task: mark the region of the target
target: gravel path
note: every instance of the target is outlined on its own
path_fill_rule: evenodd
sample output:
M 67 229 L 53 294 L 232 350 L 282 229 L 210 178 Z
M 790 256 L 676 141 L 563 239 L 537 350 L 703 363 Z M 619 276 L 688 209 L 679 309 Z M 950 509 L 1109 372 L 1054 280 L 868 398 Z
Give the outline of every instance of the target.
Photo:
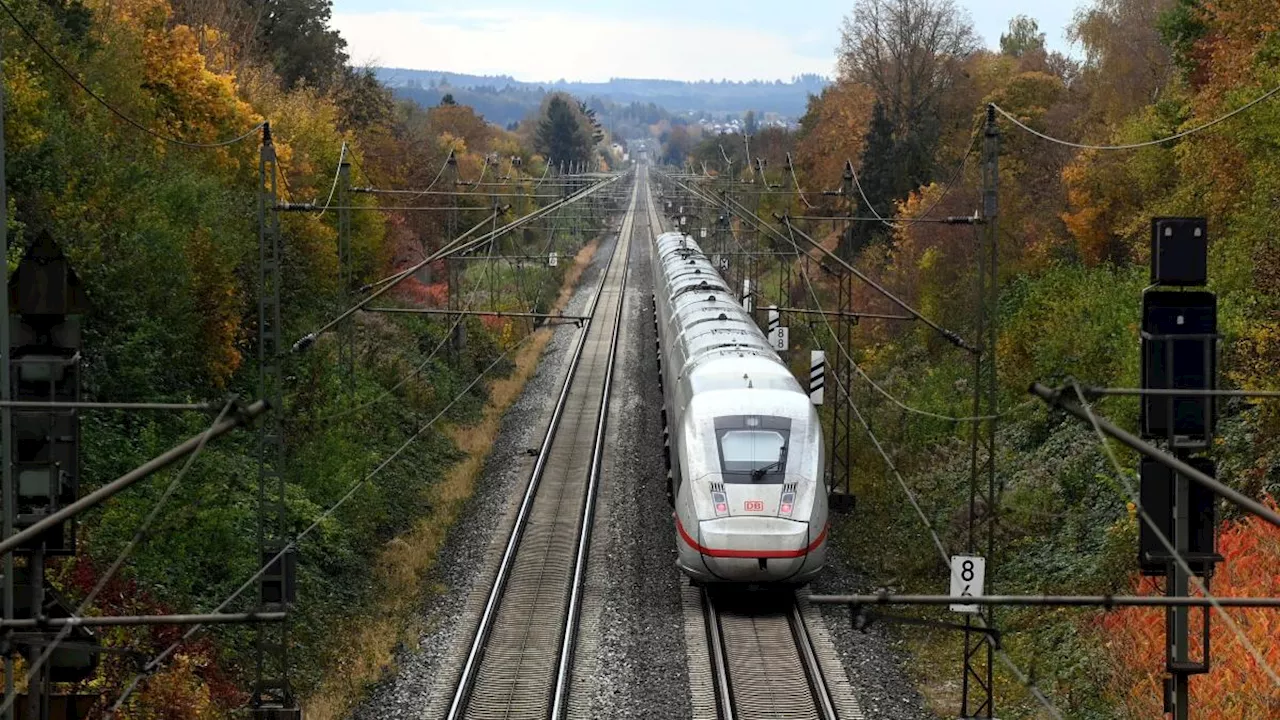
M 536 451 L 546 433 L 556 396 L 562 386 L 578 327 L 568 324 L 558 326 L 525 390 L 504 415 L 498 436 L 472 496 L 442 547 L 435 572 L 424 582 L 437 590 L 426 602 L 422 612 L 424 630 L 417 647 L 399 652 L 396 666 L 351 715 L 351 720 L 384 720 L 388 718 L 438 718 L 444 715 L 473 631 L 517 509 L 521 493 L 530 476 Z M 601 243 L 565 310 L 565 314 L 584 314 L 596 289 L 601 274 L 615 246 L 616 237 L 610 236 Z

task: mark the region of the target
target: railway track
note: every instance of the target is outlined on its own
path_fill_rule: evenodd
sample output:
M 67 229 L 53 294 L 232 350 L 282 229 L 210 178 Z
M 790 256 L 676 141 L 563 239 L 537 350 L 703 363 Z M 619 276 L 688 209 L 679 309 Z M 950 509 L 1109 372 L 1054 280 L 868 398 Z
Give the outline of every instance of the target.
M 853 720 L 862 714 L 839 714 L 800 606 L 792 593 L 774 595 L 747 593 L 730 596 L 719 596 L 705 588 L 701 595 L 717 709 L 720 720 L 770 720 L 774 719 Z
M 645 175 L 637 178 L 617 242 L 587 314 L 591 319 L 579 335 L 570 366 L 465 661 L 446 717 L 450 720 L 500 718 L 561 718 L 566 704 L 596 497 L 600 482 L 608 403 L 613 376 L 632 239 L 639 205 L 647 206 L 641 226 L 651 226 Z

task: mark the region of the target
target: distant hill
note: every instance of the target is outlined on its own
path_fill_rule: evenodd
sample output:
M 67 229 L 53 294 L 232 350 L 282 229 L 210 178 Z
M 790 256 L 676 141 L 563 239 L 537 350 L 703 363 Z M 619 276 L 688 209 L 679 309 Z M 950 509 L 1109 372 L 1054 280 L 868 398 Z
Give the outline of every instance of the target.
M 504 125 L 521 119 L 538 106 L 546 92 L 564 91 L 586 100 L 594 97 L 614 105 L 653 104 L 673 114 L 689 114 L 709 118 L 737 117 L 752 109 L 759 115 L 771 113 L 793 122 L 804 113 L 809 95 L 819 93 L 830 81 L 820 75 L 803 75 L 788 81 L 710 81 L 690 82 L 650 79 L 614 79 L 600 83 L 558 81 L 541 83 L 521 82 L 509 76 L 481 76 L 443 71 L 376 68 L 377 76 L 400 96 L 428 106 L 438 104 L 444 94 L 451 93 L 457 102 L 473 107 L 492 122 Z

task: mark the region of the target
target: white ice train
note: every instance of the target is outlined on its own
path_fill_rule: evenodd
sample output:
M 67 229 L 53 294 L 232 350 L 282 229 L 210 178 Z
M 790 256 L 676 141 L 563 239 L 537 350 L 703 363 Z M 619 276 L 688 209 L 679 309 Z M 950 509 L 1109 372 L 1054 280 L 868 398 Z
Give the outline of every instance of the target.
M 660 235 L 653 250 L 654 296 L 670 489 L 675 509 L 679 568 L 697 583 L 801 584 L 813 578 L 824 565 L 828 527 L 827 495 L 823 482 L 824 461 L 821 425 L 809 398 L 694 240 L 678 232 Z

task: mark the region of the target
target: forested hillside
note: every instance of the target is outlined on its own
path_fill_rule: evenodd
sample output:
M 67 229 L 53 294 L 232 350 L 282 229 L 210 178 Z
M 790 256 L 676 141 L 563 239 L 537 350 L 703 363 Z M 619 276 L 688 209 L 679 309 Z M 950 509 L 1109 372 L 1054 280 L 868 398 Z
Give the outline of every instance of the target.
M 575 100 L 562 95 L 546 98 L 557 110 L 515 133 L 503 131 L 458 103 L 429 108 L 397 102 L 372 74 L 348 67 L 342 38 L 328 27 L 330 0 L 9 0 L 1 17 L 11 272 L 28 244 L 49 236 L 67 253 L 92 307 L 85 320 L 83 396 L 89 401 L 182 403 L 257 398 L 259 230 L 257 207 L 260 125 L 269 120 L 280 165 L 280 201 L 330 207 L 340 157 L 352 163 L 352 185 L 420 189 L 438 181 L 452 155 L 458 181 L 477 182 L 487 173 L 543 177 L 549 160 L 604 168 L 596 143 L 608 141 Z M 469 322 L 465 350 L 440 352 L 450 328 L 439 320 L 359 319 L 353 393 L 343 393 L 332 337 L 284 361 L 284 423 L 288 514 L 292 534 L 309 528 L 299 562 L 301 594 L 294 622 L 294 685 L 302 699 L 325 697 L 323 712 L 336 712 L 375 675 L 397 642 L 439 538 L 429 535 L 410 557 L 387 553 L 387 542 L 419 526 L 446 529 L 468 491 L 470 476 L 447 471 L 483 437 L 474 435 L 460 449 L 457 430 L 485 417 L 489 383 L 519 366 L 528 327 L 512 321 Z M 208 445 L 169 497 L 161 497 L 173 476 L 145 483 L 83 517 L 78 556 L 51 560 L 54 585 L 72 603 L 81 602 L 119 556 L 129 559 L 97 596 L 89 613 L 109 615 L 213 611 L 258 569 L 257 449 L 253 431 L 240 431 Z M 114 651 L 79 689 L 111 705 L 132 679 L 139 682 L 117 718 L 215 718 L 245 707 L 254 664 L 251 631 L 241 625 L 201 630 L 162 661 L 136 672 L 186 631 L 170 627 L 105 629 L 99 638 Z M 339 312 L 336 204 L 327 212 L 288 212 L 283 218 L 282 314 L 288 345 Z M 94 489 L 209 425 L 205 414 L 86 412 L 82 427 L 83 490 Z M 418 261 L 446 242 L 446 213 L 382 213 L 368 194 L 352 196 L 352 247 L 356 288 Z M 446 300 L 443 268 L 435 267 L 398 288 L 395 301 L 436 307 Z M 550 307 L 572 262 L 526 276 L 534 308 Z M 487 196 L 462 200 L 461 230 L 487 216 L 491 203 Z M 158 503 L 166 508 L 135 549 L 129 544 L 137 528 Z M 247 610 L 255 603 L 252 589 L 224 609 Z M 526 231 L 523 241 L 544 245 L 542 231 Z M 349 500 L 335 516 L 324 512 L 340 500 Z M 420 206 L 455 202 L 428 196 Z
M 979 235 L 972 227 L 936 224 L 929 219 L 971 215 L 981 206 L 978 152 L 988 104 L 994 103 L 1020 123 L 1065 142 L 1045 141 L 999 115 L 999 364 L 998 525 L 987 593 L 1105 593 L 1137 590 L 1137 513 L 1090 427 L 1027 399 L 1031 381 L 1137 387 L 1140 294 L 1147 285 L 1152 216 L 1207 216 L 1210 236 L 1210 288 L 1219 295 L 1222 382 L 1226 387 L 1274 390 L 1280 369 L 1280 292 L 1276 226 L 1280 226 L 1280 101 L 1270 95 L 1280 83 L 1280 5 L 1270 0 L 1091 0 L 1069 31 L 1084 50 L 1082 61 L 1045 51 L 1043 34 L 1029 18 L 1013 18 L 997 52 L 982 49 L 964 13 L 951 0 L 859 0 L 846 21 L 837 81 L 812 100 L 797 134 L 771 129 L 749 138 L 750 157 L 767 159 L 768 182 L 790 188 L 785 153 L 792 152 L 803 197 L 766 197 L 760 211 L 816 216 L 849 213 L 866 219 L 839 236 L 819 222 L 807 226 L 885 287 L 946 328 L 975 337 Z M 854 329 L 853 356 L 866 376 L 851 379 L 854 397 L 949 548 L 964 548 L 969 482 L 968 424 L 944 419 L 972 414 L 970 357 L 919 324 L 863 321 Z M 1004 644 L 1068 718 L 1159 718 L 1164 622 L 1160 610 L 1101 611 L 1022 609 L 999 612 Z M 869 583 L 928 593 L 944 592 L 945 568 L 931 550 L 926 530 L 875 448 L 855 424 L 857 512 L 844 541 Z M 1226 401 L 1212 453 L 1222 480 L 1256 498 L 1280 493 L 1280 419 L 1274 401 Z M 1213 674 L 1191 680 L 1194 708 L 1206 717 L 1273 717 L 1278 693 L 1260 660 L 1220 617 L 1213 622 Z M 1270 596 L 1280 592 L 1280 535 L 1222 505 L 1219 549 L 1227 558 L 1214 580 L 1215 593 Z M 665 146 L 667 159 L 703 172 L 749 177 L 746 138 L 733 134 L 701 139 L 672 131 Z M 961 649 L 955 632 L 912 633 L 925 687 L 941 711 L 957 707 Z M 1274 613 L 1239 609 L 1230 615 L 1273 668 L 1277 662 Z M 1000 676 L 1001 717 L 1043 717 L 1041 708 L 1009 676 Z M 1113 397 L 1097 409 L 1130 430 L 1137 426 L 1137 402 Z M 893 313 L 899 309 L 862 284 L 852 306 L 861 311 Z M 844 161 L 852 160 L 862 192 L 842 196 Z M 792 328 L 800 347 L 819 331 Z M 1266 99 L 1221 122 L 1202 127 L 1266 95 Z M 1136 456 L 1119 455 L 1127 473 L 1136 468 Z
M 828 83 L 828 79 L 814 75 L 801 75 L 789 81 L 710 81 L 692 82 L 652 79 L 614 79 L 599 83 L 566 81 L 522 82 L 508 76 L 478 76 L 450 72 L 393 68 L 375 68 L 376 75 L 400 96 L 434 106 L 445 93 L 466 99 L 492 121 L 503 125 L 518 121 L 539 104 L 543 95 L 555 92 L 566 92 L 600 104 L 601 108 L 656 107 L 671 113 L 720 118 L 726 115 L 740 116 L 751 110 L 760 114 L 774 113 L 793 120 L 803 114 L 808 96 L 821 92 Z M 614 114 L 611 109 L 602 115 L 610 118 Z

